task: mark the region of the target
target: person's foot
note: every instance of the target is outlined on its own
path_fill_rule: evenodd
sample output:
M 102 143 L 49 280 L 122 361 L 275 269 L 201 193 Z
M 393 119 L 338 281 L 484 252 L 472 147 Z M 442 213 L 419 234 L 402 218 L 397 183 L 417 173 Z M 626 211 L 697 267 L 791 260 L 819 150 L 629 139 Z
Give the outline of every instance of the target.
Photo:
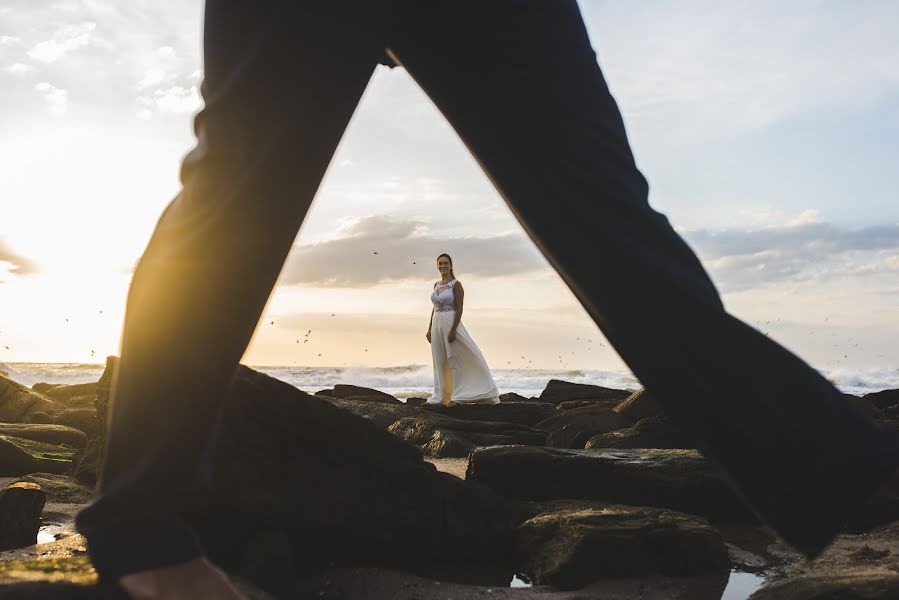
M 201 557 L 173 566 L 139 572 L 127 575 L 121 578 L 117 584 L 134 600 L 193 600 L 203 598 L 222 600 L 246 600 L 245 596 L 234 587 L 225 573 L 205 558 Z

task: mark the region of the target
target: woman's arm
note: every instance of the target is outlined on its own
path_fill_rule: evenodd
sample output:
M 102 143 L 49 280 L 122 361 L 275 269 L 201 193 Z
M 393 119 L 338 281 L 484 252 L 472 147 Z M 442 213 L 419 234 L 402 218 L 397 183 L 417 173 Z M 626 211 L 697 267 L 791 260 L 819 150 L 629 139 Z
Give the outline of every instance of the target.
M 456 330 L 461 320 L 463 310 L 464 290 L 461 284 L 457 281 L 453 285 L 455 315 L 453 324 L 449 333 L 448 334 L 448 341 L 452 343 L 455 339 Z
M 432 312 L 429 321 L 428 329 L 426 334 L 426 338 L 430 344 L 431 340 L 431 328 L 433 320 L 434 312 L 434 307 L 432 307 Z

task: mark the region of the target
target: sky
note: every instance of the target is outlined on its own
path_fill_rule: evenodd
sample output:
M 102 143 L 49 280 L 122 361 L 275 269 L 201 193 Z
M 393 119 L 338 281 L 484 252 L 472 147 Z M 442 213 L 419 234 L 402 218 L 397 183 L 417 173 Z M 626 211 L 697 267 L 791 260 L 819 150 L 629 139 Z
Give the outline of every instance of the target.
M 823 369 L 899 368 L 899 119 L 899 5 L 889 1 L 705 2 L 581 0 L 580 6 L 601 66 L 623 114 L 638 165 L 650 181 L 652 206 L 666 215 L 707 266 L 729 310 Z M 61 0 L 57 1 L 5 0 L 0 4 L 0 362 L 98 362 L 117 351 L 130 274 L 163 208 L 179 190 L 178 163 L 194 143 L 192 117 L 200 107 L 202 3 L 196 0 Z M 316 197 L 244 361 L 253 365 L 384 366 L 430 363 L 426 334 L 437 253 L 450 252 L 466 292 L 464 322 L 493 368 L 625 368 L 617 355 L 525 234 L 447 122 L 402 69 L 377 68 Z

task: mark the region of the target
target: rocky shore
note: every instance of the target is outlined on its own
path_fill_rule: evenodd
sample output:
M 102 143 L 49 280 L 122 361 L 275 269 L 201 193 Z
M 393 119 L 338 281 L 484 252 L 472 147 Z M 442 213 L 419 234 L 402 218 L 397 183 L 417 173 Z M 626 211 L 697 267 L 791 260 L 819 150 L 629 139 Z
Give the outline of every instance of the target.
M 420 599 L 441 598 L 573 598 L 718 600 L 727 587 L 729 598 L 778 599 L 899 599 L 899 497 L 883 496 L 855 519 L 831 547 L 815 561 L 805 561 L 755 518 L 721 473 L 669 419 L 646 390 L 619 390 L 552 380 L 537 398 L 505 393 L 499 405 L 424 406 L 422 399 L 400 400 L 376 390 L 345 384 L 311 394 L 241 365 L 228 396 L 214 460 L 215 487 L 209 497 L 183 515 L 195 526 L 211 558 L 226 569 L 250 598 Z M 29 388 L 0 375 L 0 598 L 122 598 L 117 590 L 98 585 L 82 537 L 74 531 L 73 516 L 89 500 L 97 480 L 115 357 L 111 357 L 99 382 L 73 385 L 36 384 Z M 865 413 L 891 427 L 899 426 L 899 389 L 852 398 Z M 762 584 L 743 593 L 727 585 L 747 573 L 756 574 Z

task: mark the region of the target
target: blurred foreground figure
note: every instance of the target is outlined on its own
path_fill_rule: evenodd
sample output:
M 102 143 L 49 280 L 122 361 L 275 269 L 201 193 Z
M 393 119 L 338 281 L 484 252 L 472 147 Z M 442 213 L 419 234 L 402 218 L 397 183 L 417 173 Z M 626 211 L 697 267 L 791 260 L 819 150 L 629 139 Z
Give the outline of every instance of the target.
M 532 240 L 553 265 L 638 378 L 657 396 L 676 423 L 701 443 L 703 452 L 724 467 L 747 500 L 784 539 L 810 556 L 819 553 L 846 520 L 893 473 L 897 465 L 896 438 L 860 414 L 830 383 L 790 352 L 728 314 L 695 255 L 647 201 L 648 185 L 635 165 L 618 108 L 605 84 L 575 0 L 459 0 L 452 4 L 398 0 L 312 0 L 288 2 L 239 2 L 208 0 L 205 18 L 205 107 L 196 118 L 197 146 L 182 163 L 183 189 L 162 216 L 136 272 L 130 292 L 102 481 L 97 501 L 80 514 L 77 526 L 88 538 L 91 557 L 103 580 L 122 582 L 136 598 L 135 581 L 157 586 L 157 597 L 184 583 L 180 569 L 197 582 L 217 577 L 194 534 L 179 517 L 180 510 L 209 493 L 209 460 L 225 392 L 334 152 L 376 65 L 388 54 L 416 80 L 460 135 Z

